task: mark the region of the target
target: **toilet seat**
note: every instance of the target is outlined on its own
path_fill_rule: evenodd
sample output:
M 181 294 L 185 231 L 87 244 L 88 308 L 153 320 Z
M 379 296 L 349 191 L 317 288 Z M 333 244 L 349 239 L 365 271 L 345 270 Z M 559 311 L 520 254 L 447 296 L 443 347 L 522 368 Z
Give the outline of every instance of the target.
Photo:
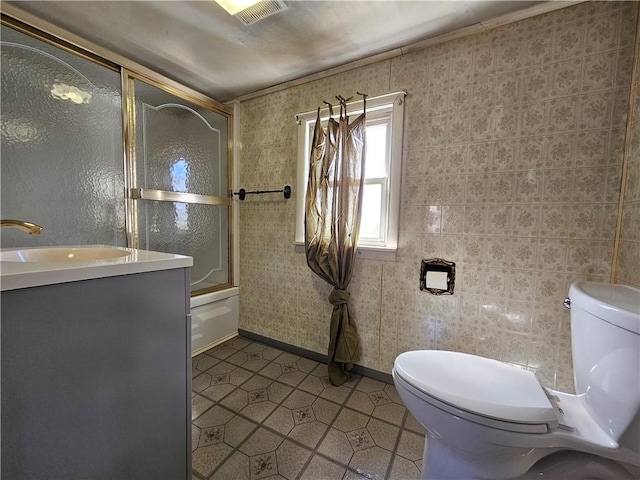
M 556 428 L 559 423 L 554 407 L 535 377 L 531 372 L 494 360 L 458 352 L 423 350 L 406 352 L 397 357 L 394 367 L 394 374 L 417 395 L 437 407 L 459 417 L 494 428 L 523 433 L 545 433 Z

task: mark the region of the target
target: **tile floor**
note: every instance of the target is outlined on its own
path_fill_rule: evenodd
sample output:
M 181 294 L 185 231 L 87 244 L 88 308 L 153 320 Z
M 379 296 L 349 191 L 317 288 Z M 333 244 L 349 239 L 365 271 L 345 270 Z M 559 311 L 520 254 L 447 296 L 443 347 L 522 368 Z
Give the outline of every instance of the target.
M 243 338 L 238 336 L 193 358 L 192 405 L 193 479 L 229 480 L 285 479 L 292 480 L 388 479 L 399 480 L 419 479 L 424 441 L 424 430 L 403 405 L 393 385 L 356 375 L 345 385 L 336 388 L 328 382 L 326 365 Z

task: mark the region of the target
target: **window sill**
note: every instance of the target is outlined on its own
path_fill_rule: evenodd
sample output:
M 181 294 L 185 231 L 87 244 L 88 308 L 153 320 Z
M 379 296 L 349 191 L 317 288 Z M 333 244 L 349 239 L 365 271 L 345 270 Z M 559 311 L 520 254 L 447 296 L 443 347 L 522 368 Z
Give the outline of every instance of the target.
M 388 261 L 396 261 L 397 248 L 383 247 L 359 246 L 358 249 L 357 258 L 377 260 Z M 295 242 L 295 253 L 305 253 L 305 247 L 303 242 Z

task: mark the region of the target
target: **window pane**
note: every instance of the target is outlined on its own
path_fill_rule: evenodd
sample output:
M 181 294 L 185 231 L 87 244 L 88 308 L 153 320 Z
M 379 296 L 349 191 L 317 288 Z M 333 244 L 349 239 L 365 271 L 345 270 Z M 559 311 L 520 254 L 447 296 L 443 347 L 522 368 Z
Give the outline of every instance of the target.
M 368 185 L 364 185 L 362 212 L 360 227 L 360 238 L 373 238 L 377 239 L 381 238 L 380 229 L 381 205 L 382 185 L 378 184 L 372 184 Z
M 379 178 L 387 176 L 387 166 L 386 162 L 387 144 L 387 124 L 379 124 L 366 127 L 366 163 L 365 170 L 366 178 Z

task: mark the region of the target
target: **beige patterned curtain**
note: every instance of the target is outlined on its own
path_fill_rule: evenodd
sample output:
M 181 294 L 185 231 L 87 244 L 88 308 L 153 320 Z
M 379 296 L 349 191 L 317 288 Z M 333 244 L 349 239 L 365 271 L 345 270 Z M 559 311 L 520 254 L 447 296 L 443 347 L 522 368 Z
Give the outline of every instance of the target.
M 341 109 L 339 120 L 329 119 L 326 129 L 321 126 L 319 109 L 315 126 L 310 158 L 310 167 L 305 206 L 305 240 L 307 264 L 314 272 L 335 287 L 328 298 L 333 306 L 330 327 L 330 341 L 328 349 L 328 370 L 331 383 L 340 386 L 349 378 L 348 372 L 361 356 L 356 328 L 349 314 L 348 303 L 350 295 L 347 289 L 351 279 L 356 253 L 363 191 L 365 155 L 365 113 L 350 124 L 346 112 Z

